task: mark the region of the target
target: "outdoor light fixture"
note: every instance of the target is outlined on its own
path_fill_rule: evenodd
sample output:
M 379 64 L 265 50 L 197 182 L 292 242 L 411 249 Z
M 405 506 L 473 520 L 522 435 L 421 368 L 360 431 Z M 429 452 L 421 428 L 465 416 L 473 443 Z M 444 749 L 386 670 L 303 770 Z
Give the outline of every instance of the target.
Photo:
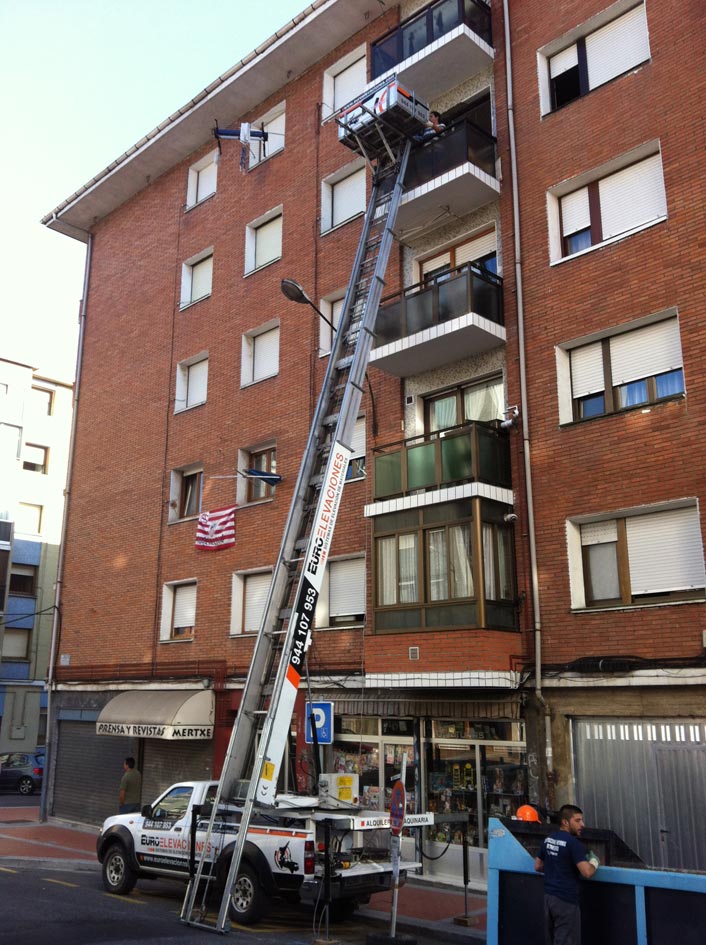
M 281 279 L 281 290 L 285 297 L 291 301 L 300 304 L 309 304 L 313 309 L 332 329 L 335 333 L 336 328 L 331 320 L 319 310 L 319 309 L 312 301 L 298 282 L 292 279 Z

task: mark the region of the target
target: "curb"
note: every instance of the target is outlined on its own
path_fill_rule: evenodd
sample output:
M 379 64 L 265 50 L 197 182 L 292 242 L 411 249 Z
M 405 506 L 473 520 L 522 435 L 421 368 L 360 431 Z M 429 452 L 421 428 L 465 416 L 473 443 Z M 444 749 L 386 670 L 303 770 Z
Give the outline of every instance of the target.
M 453 920 L 436 921 L 436 922 L 420 919 L 412 919 L 398 914 L 396 928 L 407 933 L 418 933 L 423 929 L 426 937 L 445 943 L 457 943 L 457 945 L 468 945 L 472 942 L 486 942 L 486 932 L 481 930 L 463 930 L 459 927 L 453 925 Z M 389 929 L 390 925 L 390 919 L 363 907 L 356 911 L 357 916 L 378 927 Z
M 65 871 L 69 870 L 86 871 L 100 871 L 100 864 L 95 860 L 76 859 L 66 858 L 67 859 L 36 857 L 14 857 L 10 856 L 0 857 L 0 866 L 7 869 L 13 869 L 32 868 L 53 871 Z

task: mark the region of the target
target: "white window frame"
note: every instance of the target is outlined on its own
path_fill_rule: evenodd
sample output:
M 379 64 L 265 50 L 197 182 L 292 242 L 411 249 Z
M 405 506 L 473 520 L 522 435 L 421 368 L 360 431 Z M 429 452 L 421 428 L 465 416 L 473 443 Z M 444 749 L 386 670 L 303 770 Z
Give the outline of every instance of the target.
M 577 41 L 584 40 L 638 7 L 642 7 L 645 18 L 646 55 L 619 73 L 595 84 L 590 83 L 587 91 L 582 93 L 579 98 L 600 87 L 613 79 L 634 71 L 650 60 L 649 33 L 649 25 L 647 21 L 645 3 L 638 0 L 619 0 L 578 26 L 540 48 L 537 53 L 537 62 L 539 86 L 540 113 L 543 117 L 553 112 L 551 85 L 550 62 L 552 58 L 562 53 L 568 54 Z
M 631 604 L 619 600 L 594 606 L 587 603 L 582 547 L 582 525 L 590 525 L 635 520 L 646 520 L 649 515 L 676 512 L 680 510 L 691 510 L 694 514 L 693 521 L 689 523 L 688 543 L 693 559 L 689 564 L 700 571 L 701 584 L 691 583 L 692 590 L 700 590 L 706 586 L 706 571 L 703 558 L 703 541 L 701 532 L 698 499 L 694 498 L 683 498 L 664 503 L 621 510 L 598 515 L 577 516 L 566 521 L 566 535 L 572 610 L 591 611 L 610 609 L 621 609 L 651 606 L 668 606 L 677 603 L 691 603 L 704 597 L 686 596 L 682 599 L 670 596 L 662 601 L 650 600 L 648 591 L 645 600 L 634 599 L 634 590 Z M 690 589 L 683 586 L 673 588 L 672 593 L 686 592 Z M 654 592 L 659 593 L 670 590 L 665 587 Z M 700 554 L 700 566 L 698 560 Z
M 279 375 L 280 324 L 278 320 L 272 320 L 247 333 L 243 334 L 242 339 L 241 366 L 241 388 L 250 386 Z M 257 351 L 258 337 L 277 331 L 276 343 L 277 347 L 276 362 L 269 371 L 261 374 L 257 372 Z
M 279 260 L 282 255 L 283 227 L 283 205 L 280 204 L 246 225 L 245 260 L 245 275 L 259 271 Z M 279 253 L 266 261 L 257 265 L 257 248 L 258 230 L 278 219 L 280 220 L 280 238 Z
M 174 413 L 177 414 L 201 405 L 207 402 L 208 384 L 208 351 L 205 351 L 178 363 L 176 371 L 175 400 Z M 192 401 L 189 395 L 191 376 L 191 370 L 197 365 L 205 363 L 206 372 L 203 395 L 202 399 Z
M 320 309 L 329 322 L 319 319 L 319 356 L 324 357 L 330 354 L 333 344 L 334 330 L 337 330 L 341 319 L 345 297 L 345 293 L 336 293 L 326 298 L 320 299 Z
M 367 55 L 366 45 L 362 44 L 340 59 L 323 72 L 322 105 L 322 119 L 324 120 L 333 114 L 336 106 L 336 77 L 345 72 L 361 60 L 363 60 L 363 76 L 359 92 L 363 91 L 367 83 Z M 347 102 L 339 102 L 339 107 Z
M 367 591 L 366 560 L 364 555 L 348 555 L 329 559 L 323 577 L 322 584 L 316 610 L 315 623 L 317 630 L 331 629 L 365 625 L 367 606 Z M 331 569 L 345 568 L 347 572 L 351 565 L 358 565 L 355 580 L 363 586 L 358 588 L 362 595 L 359 602 L 363 607 L 354 614 L 336 613 L 337 608 L 335 602 L 332 602 L 331 575 Z
M 22 527 L 23 523 L 19 517 L 15 519 L 15 536 L 22 535 L 42 535 L 44 512 L 44 505 L 33 503 L 20 502 L 18 505 L 18 511 L 23 508 L 28 510 L 31 509 L 36 516 L 38 528 L 36 529 L 27 530 Z
M 190 578 L 164 583 L 162 591 L 162 606 L 160 624 L 160 642 L 165 643 L 189 642 L 193 640 L 195 636 L 197 605 L 198 607 L 198 583 L 196 578 Z M 176 589 L 183 586 L 193 586 L 195 590 L 194 617 L 193 632 L 189 635 L 174 637 L 173 632 L 174 609 L 176 597 Z
M 558 346 L 555 349 L 559 419 L 561 426 L 574 422 L 574 403 L 571 366 L 571 352 L 602 341 L 607 338 L 616 338 L 652 325 L 676 319 L 680 335 L 677 309 L 668 309 L 648 315 L 614 327 L 587 335 Z M 613 410 L 600 416 L 614 416 L 617 411 Z M 654 404 L 644 404 L 645 408 L 654 406 Z M 686 393 L 686 379 L 684 375 L 684 388 Z M 684 370 L 682 357 L 681 369 Z
M 197 463 L 171 470 L 170 477 L 170 493 L 169 502 L 168 523 L 187 521 L 192 521 L 196 519 L 202 510 L 203 494 L 203 464 Z M 180 515 L 182 500 L 182 491 L 185 477 L 201 473 L 201 487 L 199 493 L 199 506 L 197 511 L 194 515 L 184 516 Z
M 245 629 L 246 585 L 248 578 L 266 577 L 271 583 L 272 573 L 272 568 L 261 568 L 233 573 L 232 578 L 230 636 L 238 636 L 257 632 L 260 627 Z
M 255 122 L 251 123 L 251 130 L 263 130 L 268 133 L 268 140 L 264 142 L 258 138 L 251 138 L 249 146 L 249 169 L 252 169 L 285 149 L 286 121 L 286 102 L 282 101 L 272 108 L 263 116 Z
M 185 261 L 182 265 L 181 296 L 180 309 L 182 310 L 210 296 L 212 292 L 213 280 L 213 264 L 214 250 L 211 246 Z M 194 273 L 199 265 L 204 265 L 207 276 L 205 280 L 208 284 L 208 290 L 199 292 L 198 296 L 194 296 Z M 210 259 L 210 274 L 207 266 Z
M 186 209 L 199 205 L 217 192 L 217 174 L 219 153 L 217 149 L 212 151 L 190 167 L 188 172 Z M 200 184 L 201 189 L 206 188 L 206 192 L 199 194 Z M 209 177 L 207 181 L 204 171 Z
M 321 234 L 337 229 L 365 213 L 367 194 L 367 180 L 364 160 L 360 159 L 349 163 L 324 179 L 322 183 L 321 198 Z M 362 190 L 363 198 L 361 206 L 356 208 L 345 217 L 336 218 L 336 188 L 351 181 L 356 190 Z
M 659 141 L 650 141 L 617 157 L 601 166 L 562 183 L 550 189 L 547 193 L 547 208 L 549 239 L 549 251 L 550 265 L 557 265 L 594 251 L 602 247 L 625 239 L 643 230 L 665 221 L 668 216 L 666 193 L 662 189 L 663 211 L 652 218 L 613 235 L 576 252 L 564 256 L 564 249 L 560 207 L 562 199 L 576 193 L 590 184 L 600 184 L 630 167 L 653 158 L 658 157 L 662 172 L 662 185 L 664 189 L 664 176 Z
M 357 417 L 355 425 L 352 440 L 352 447 L 353 451 L 349 460 L 349 464 L 347 469 L 346 482 L 359 481 L 366 478 L 366 418 L 364 415 Z

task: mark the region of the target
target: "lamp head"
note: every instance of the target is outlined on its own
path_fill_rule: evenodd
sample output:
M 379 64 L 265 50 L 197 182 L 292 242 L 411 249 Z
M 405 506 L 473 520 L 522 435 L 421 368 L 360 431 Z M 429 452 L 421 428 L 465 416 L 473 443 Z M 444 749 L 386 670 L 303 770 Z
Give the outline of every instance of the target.
M 285 278 L 281 280 L 281 290 L 285 297 L 291 301 L 300 304 L 313 304 L 299 283 L 292 279 Z

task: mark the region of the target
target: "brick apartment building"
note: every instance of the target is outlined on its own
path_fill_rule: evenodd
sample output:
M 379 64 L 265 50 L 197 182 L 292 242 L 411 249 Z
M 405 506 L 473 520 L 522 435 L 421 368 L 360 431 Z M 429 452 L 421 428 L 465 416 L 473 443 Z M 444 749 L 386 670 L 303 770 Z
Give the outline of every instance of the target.
M 703 27 L 698 17 L 677 37 L 670 11 L 651 2 L 508 3 L 458 0 L 384 7 L 373 0 L 320 0 L 46 217 L 45 225 L 88 243 L 78 415 L 62 588 L 63 621 L 51 702 L 52 812 L 94 821 L 113 810 L 121 759 L 137 755 L 147 800 L 176 779 L 218 772 L 238 703 L 332 338 L 328 324 L 280 294 L 281 279 L 296 278 L 328 319 L 337 320 L 359 238 L 370 172 L 338 139 L 333 112 L 391 74 L 442 115 L 445 131 L 412 151 L 343 503 L 308 658 L 313 696 L 334 703 L 335 730 L 324 768 L 359 773 L 361 795 L 382 809 L 402 754 L 408 754 L 410 803 L 424 809 L 469 812 L 472 876 L 483 880 L 487 815 L 510 813 L 528 799 L 548 807 L 576 797 L 595 823 L 616 828 L 650 863 L 692 866 L 702 850 L 678 833 L 705 791 L 694 775 L 705 751 L 702 483 L 696 451 L 700 408 L 698 311 L 705 286 L 694 256 L 699 245 L 702 131 L 692 126 L 690 105 L 703 91 Z M 194 548 L 198 513 L 235 505 L 235 546 L 213 553 Z M 293 721 L 285 778 L 290 787 L 311 787 L 311 753 L 303 738 L 303 691 Z M 215 117 L 224 128 L 246 122 L 268 133 L 267 144 L 223 141 L 220 156 L 211 133 Z M 427 871 L 451 879 L 460 877 L 460 830 L 452 829 L 450 850 Z M 447 837 L 429 830 L 424 853 L 442 853 Z M 276 486 L 241 474 L 247 468 L 278 474 Z

